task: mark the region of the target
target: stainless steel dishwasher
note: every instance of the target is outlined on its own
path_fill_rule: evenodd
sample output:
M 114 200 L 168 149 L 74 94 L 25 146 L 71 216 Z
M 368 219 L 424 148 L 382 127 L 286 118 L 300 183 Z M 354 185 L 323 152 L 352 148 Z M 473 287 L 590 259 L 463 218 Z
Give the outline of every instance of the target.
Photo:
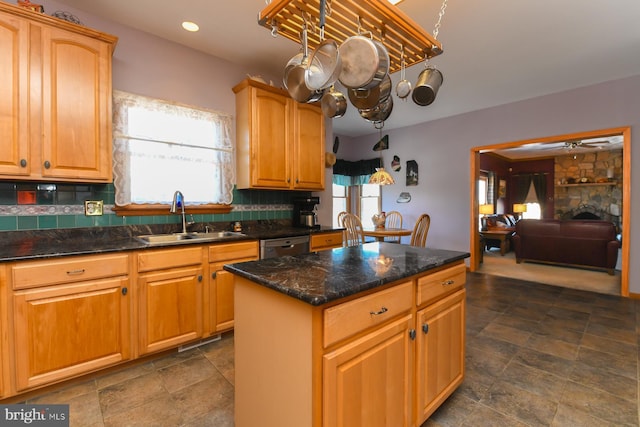
M 303 236 L 299 236 L 267 239 L 260 240 L 260 259 L 272 258 L 289 255 L 296 255 L 310 252 L 309 251 L 309 238 L 308 234 Z

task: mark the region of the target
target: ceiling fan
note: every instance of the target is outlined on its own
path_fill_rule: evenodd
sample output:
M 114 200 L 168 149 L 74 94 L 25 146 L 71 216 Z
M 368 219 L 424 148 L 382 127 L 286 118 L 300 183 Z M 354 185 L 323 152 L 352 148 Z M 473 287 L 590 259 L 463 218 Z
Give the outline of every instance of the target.
M 592 140 L 588 142 L 581 140 L 568 141 L 564 142 L 563 148 L 570 151 L 579 148 L 596 148 L 601 149 L 610 144 L 610 142 L 605 139 L 600 141 Z

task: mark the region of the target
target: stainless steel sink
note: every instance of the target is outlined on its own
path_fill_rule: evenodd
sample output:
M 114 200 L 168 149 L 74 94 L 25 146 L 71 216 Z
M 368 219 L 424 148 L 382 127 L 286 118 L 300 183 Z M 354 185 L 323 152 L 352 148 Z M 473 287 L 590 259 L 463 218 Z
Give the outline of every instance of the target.
M 135 237 L 139 240 L 148 245 L 156 245 L 179 244 L 216 241 L 228 239 L 236 237 L 242 237 L 247 235 L 239 232 L 222 231 L 218 232 L 198 232 L 180 233 L 164 234 L 142 235 Z

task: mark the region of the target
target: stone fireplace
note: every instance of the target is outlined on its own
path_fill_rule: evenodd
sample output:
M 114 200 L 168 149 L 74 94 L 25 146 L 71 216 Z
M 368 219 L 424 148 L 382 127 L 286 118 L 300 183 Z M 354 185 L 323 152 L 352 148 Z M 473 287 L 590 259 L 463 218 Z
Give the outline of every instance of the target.
M 574 153 L 556 158 L 554 170 L 554 196 L 555 218 L 562 219 L 599 219 L 613 222 L 619 230 L 621 223 L 620 215 L 622 210 L 622 150 L 600 151 L 585 153 L 575 150 Z

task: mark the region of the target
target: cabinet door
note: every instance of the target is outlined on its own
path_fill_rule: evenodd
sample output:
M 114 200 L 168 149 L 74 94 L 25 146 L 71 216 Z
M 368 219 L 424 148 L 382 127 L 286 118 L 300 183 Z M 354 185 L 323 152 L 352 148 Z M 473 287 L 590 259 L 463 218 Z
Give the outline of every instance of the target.
M 463 289 L 425 308 L 417 313 L 417 354 L 416 358 L 417 398 L 417 417 L 416 424 L 419 425 L 431 415 L 454 390 L 462 383 L 464 374 L 465 315 L 465 290 Z
M 59 28 L 42 27 L 42 138 L 42 176 L 54 178 L 77 178 L 100 181 L 111 181 L 112 176 L 111 163 L 111 45 L 105 42 L 75 34 Z
M 130 308 L 127 277 L 122 277 L 21 291 L 14 292 L 14 328 L 16 375 L 16 388 L 21 390 L 81 374 L 129 359 L 130 347 Z
M 325 170 L 324 164 L 325 150 L 325 136 L 324 117 L 321 110 L 318 106 L 307 104 L 294 103 L 294 124 L 293 151 L 294 155 L 293 166 L 293 189 L 324 190 Z
M 28 21 L 0 12 L 0 174 L 9 175 L 28 175 L 30 171 L 27 119 L 28 109 L 28 94 L 27 79 L 29 71 L 28 66 Z
M 211 297 L 210 312 L 210 316 L 212 327 L 211 333 L 218 332 L 233 328 L 234 322 L 234 275 L 226 271 L 222 270 L 222 265 L 212 265 Z
M 323 358 L 324 377 L 323 382 L 323 423 L 325 427 L 377 426 L 394 427 L 410 425 L 411 413 L 411 356 L 413 349 L 409 334 L 413 319 L 410 314 L 386 325 L 327 354 Z
M 139 315 L 139 346 L 140 354 L 150 353 L 174 347 L 187 342 L 201 337 L 203 329 L 202 324 L 202 291 L 203 267 L 191 267 L 142 274 L 138 279 L 140 296 Z
M 291 155 L 289 146 L 290 140 L 290 110 L 292 101 L 281 95 L 256 88 L 252 88 L 251 111 L 251 123 L 250 127 L 251 137 L 251 183 L 252 187 L 277 188 L 290 189 L 290 167 Z

